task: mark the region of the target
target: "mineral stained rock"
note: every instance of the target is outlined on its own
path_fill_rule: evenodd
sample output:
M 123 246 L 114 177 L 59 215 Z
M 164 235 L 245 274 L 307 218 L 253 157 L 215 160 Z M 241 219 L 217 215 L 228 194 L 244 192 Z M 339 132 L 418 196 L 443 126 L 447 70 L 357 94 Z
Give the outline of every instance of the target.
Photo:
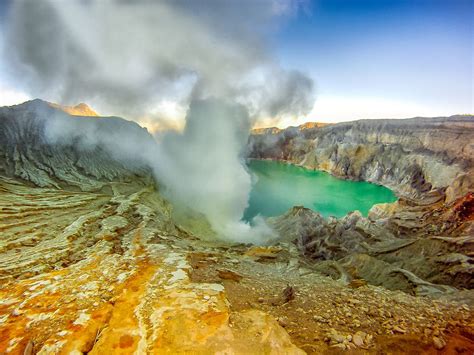
M 137 142 L 142 143 L 140 149 L 155 142 L 146 130 L 135 123 L 116 117 L 86 117 L 72 116 L 46 102 L 39 100 L 33 100 L 20 105 L 0 108 L 0 173 L 5 176 L 30 182 L 39 187 L 57 187 L 75 186 L 78 188 L 92 190 L 100 188 L 104 181 L 135 180 L 139 177 L 151 177 L 149 170 L 131 145 Z
M 474 258 L 474 115 L 432 118 L 416 118 L 404 120 L 365 120 L 331 125 L 291 127 L 285 130 L 271 129 L 254 131 L 249 141 L 249 157 L 261 159 L 277 159 L 315 169 L 322 169 L 340 177 L 357 180 L 366 180 L 385 185 L 395 190 L 400 198 L 393 204 L 374 205 L 366 219 L 356 211 L 340 219 L 324 219 L 318 213 L 302 207 L 295 207 L 282 216 L 270 218 L 269 222 L 285 240 L 294 241 L 303 256 L 316 262 L 319 269 L 334 277 L 362 278 L 374 284 L 415 294 L 439 294 L 452 291 L 452 287 L 474 289 Z
M 443 189 L 464 184 L 463 188 L 459 187 L 450 192 L 450 201 L 464 195 L 467 190 L 472 190 L 473 184 L 472 177 L 474 165 L 474 116 L 460 115 L 456 116 L 432 118 L 416 118 L 401 120 L 364 120 L 328 125 L 291 127 L 284 130 L 273 129 L 255 130 L 249 140 L 249 156 L 253 158 L 283 160 L 308 167 L 327 171 L 334 175 L 344 178 L 374 182 L 390 187 L 404 197 L 417 197 L 432 189 Z
M 466 268 L 472 255 L 464 251 L 470 235 L 455 236 L 470 217 L 469 197 L 460 197 L 455 186 L 448 205 L 434 196 L 424 204 L 410 200 L 374 210 L 370 220 L 354 213 L 340 220 L 324 220 L 314 212 L 298 207 L 269 222 L 281 233 L 281 239 L 268 247 L 205 241 L 187 231 L 172 218 L 172 206 L 161 196 L 146 164 L 105 148 L 94 139 L 96 132 L 115 141 L 118 134 L 126 133 L 144 142 L 153 141 L 146 131 L 133 123 L 117 118 L 71 116 L 53 105 L 37 100 L 22 105 L 0 109 L 0 354 L 59 354 L 80 353 L 103 354 L 318 354 L 349 350 L 365 353 L 427 353 L 463 351 L 474 352 L 472 293 L 455 289 L 470 283 Z M 424 211 L 423 224 L 440 217 L 446 233 L 423 236 L 428 227 L 419 225 L 420 211 Z M 368 259 L 380 263 L 380 274 L 365 265 Z M 291 287 L 291 300 L 282 303 L 282 291 Z M 62 129 L 51 136 L 51 129 L 63 128 L 63 124 L 74 126 L 74 132 Z M 459 180 L 459 189 L 466 191 L 470 184 Z M 448 275 L 466 275 L 451 278 L 457 282 L 446 282 Z M 432 269 L 437 265 L 449 265 L 449 269 Z M 86 132 L 89 142 L 76 132 Z M 307 130 L 320 128 L 309 124 Z

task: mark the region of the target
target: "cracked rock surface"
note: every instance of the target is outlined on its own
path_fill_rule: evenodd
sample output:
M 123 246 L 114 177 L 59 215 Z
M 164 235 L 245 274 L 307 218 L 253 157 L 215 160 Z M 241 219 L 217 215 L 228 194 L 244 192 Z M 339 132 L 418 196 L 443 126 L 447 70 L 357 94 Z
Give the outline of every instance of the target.
M 35 110 L 41 110 L 43 119 L 58 114 L 55 108 L 33 100 L 26 106 L 0 109 L 0 297 L 0 354 L 240 354 L 427 353 L 474 353 L 474 316 L 470 252 L 467 247 L 472 244 L 470 201 L 464 192 L 470 186 L 468 180 L 460 180 L 444 192 L 429 191 L 420 199 L 399 200 L 395 205 L 374 207 L 367 219 L 354 212 L 340 220 L 325 220 L 313 211 L 298 207 L 268 221 L 282 236 L 271 245 L 256 246 L 204 240 L 189 232 L 172 218 L 172 207 L 161 195 L 146 166 L 100 150 L 85 152 L 78 141 L 67 143 L 46 141 Z M 147 139 L 148 134 L 134 124 L 114 118 L 104 121 L 94 128 L 110 130 L 128 128 Z M 61 111 L 61 119 L 100 120 L 105 118 L 70 117 Z

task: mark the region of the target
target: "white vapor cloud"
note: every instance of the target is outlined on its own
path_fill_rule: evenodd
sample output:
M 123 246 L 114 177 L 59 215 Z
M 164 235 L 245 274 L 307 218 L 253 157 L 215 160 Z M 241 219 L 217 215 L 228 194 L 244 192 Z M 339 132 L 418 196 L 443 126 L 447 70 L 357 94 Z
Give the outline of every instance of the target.
M 313 81 L 300 71 L 282 69 L 274 60 L 266 39 L 286 17 L 294 15 L 307 2 L 300 0 L 206 0 L 196 1 L 174 0 L 167 1 L 129 0 L 25 0 L 14 2 L 7 21 L 5 43 L 9 50 L 7 65 L 27 93 L 65 104 L 90 103 L 101 112 L 110 112 L 132 118 L 157 130 L 169 128 L 173 115 L 183 114 L 189 106 L 182 133 L 168 133 L 161 137 L 159 152 L 145 153 L 159 180 L 169 188 L 171 197 L 206 215 L 215 230 L 230 239 L 245 239 L 260 228 L 260 235 L 269 232 L 263 227 L 251 228 L 240 220 L 247 203 L 251 181 L 240 156 L 251 126 L 261 117 L 281 117 L 307 114 L 313 106 Z M 176 102 L 179 108 L 171 109 L 167 102 Z M 169 116 L 160 122 L 156 116 Z
M 270 229 L 257 220 L 253 228 L 240 220 L 247 205 L 251 186 L 251 177 L 243 167 L 243 155 L 248 139 L 248 133 L 251 127 L 251 120 L 245 107 L 239 104 L 215 99 L 192 101 L 186 120 L 186 125 L 182 133 L 172 132 L 164 136 L 160 146 L 160 154 L 157 158 L 156 173 L 158 177 L 169 189 L 167 193 L 173 201 L 189 207 L 206 215 L 211 225 L 216 232 L 234 241 L 249 242 L 272 235 Z
M 75 0 L 66 1 L 48 0 L 25 0 L 13 3 L 7 27 L 6 46 L 11 49 L 8 56 L 11 67 L 15 69 L 15 82 L 23 81 L 23 86 L 34 96 L 44 96 L 53 101 L 69 104 L 88 102 L 102 111 L 136 118 L 149 112 L 150 108 L 163 99 L 189 103 L 192 97 L 203 98 L 213 96 L 230 98 L 248 106 L 252 114 L 267 113 L 276 116 L 294 108 L 297 113 L 312 108 L 312 81 L 301 73 L 284 70 L 272 61 L 271 53 L 265 45 L 265 36 L 285 14 L 296 11 L 299 0 L 245 0 L 241 1 L 221 0 L 190 1 L 104 0 L 97 1 Z

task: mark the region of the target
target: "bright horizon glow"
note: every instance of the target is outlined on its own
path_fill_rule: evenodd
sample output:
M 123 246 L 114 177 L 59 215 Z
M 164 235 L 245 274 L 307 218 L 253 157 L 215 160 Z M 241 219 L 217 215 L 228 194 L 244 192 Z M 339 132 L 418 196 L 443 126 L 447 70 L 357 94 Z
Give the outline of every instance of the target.
M 334 123 L 353 121 L 364 119 L 403 119 L 415 117 L 434 117 L 445 116 L 447 117 L 458 114 L 472 114 L 472 111 L 460 112 L 453 112 L 448 109 L 444 109 L 440 107 L 427 107 L 413 102 L 373 97 L 349 97 L 327 96 L 321 96 L 316 101 L 312 110 L 307 116 L 296 118 L 288 117 L 277 120 L 269 118 L 263 119 L 256 124 L 254 128 L 261 128 L 272 127 L 285 128 L 291 126 L 297 126 L 309 122 Z
M 373 97 L 340 97 L 330 95 L 318 97 L 312 110 L 308 115 L 296 118 L 292 117 L 285 117 L 277 119 L 271 118 L 262 118 L 252 128 L 261 128 L 272 127 L 285 128 L 291 126 L 297 126 L 309 122 L 333 123 L 344 122 L 366 119 L 403 119 L 415 117 L 427 117 L 450 116 L 458 114 L 473 114 L 472 111 L 460 112 L 453 112 L 441 107 L 428 107 L 412 102 Z M 164 100 L 151 109 L 150 116 L 136 119 L 138 123 L 153 133 L 169 129 L 180 131 L 184 128 L 186 109 L 176 102 Z M 34 99 L 25 93 L 0 86 L 0 106 L 10 106 Z M 155 117 L 161 117 L 158 121 Z M 108 116 L 113 114 L 104 114 Z
M 25 93 L 17 91 L 13 89 L 6 87 L 2 86 L 2 84 L 0 81 L 0 107 L 3 106 L 10 106 L 22 103 L 26 101 L 31 100 L 31 97 Z
M 427 107 L 421 104 L 414 102 L 377 97 L 350 97 L 324 96 L 317 100 L 313 109 L 307 118 L 314 119 L 319 122 L 341 122 L 362 119 L 378 119 L 382 118 L 397 119 L 421 116 L 422 117 L 451 116 L 456 114 L 471 113 L 469 112 L 453 112 L 446 108 L 438 107 Z
M 297 69 L 309 74 L 315 81 L 317 99 L 311 112 L 305 116 L 261 119 L 255 127 L 283 127 L 299 125 L 306 122 L 319 122 L 332 123 L 364 119 L 448 116 L 474 113 L 473 72 L 473 2 L 469 0 L 383 0 L 308 0 L 308 11 L 301 11 L 270 35 L 269 41 L 279 62 L 285 67 Z M 147 112 L 146 117 L 124 117 L 136 121 L 153 132 L 168 129 L 182 129 L 187 108 L 180 100 L 172 101 L 188 89 L 185 84 L 169 101 L 165 97 Z M 5 49 L 0 35 L 0 106 L 15 105 L 36 97 L 10 75 L 1 58 L 9 54 Z M 104 115 L 122 115 L 110 108 L 101 107 L 99 103 L 82 100 Z M 0 5 L 0 21 L 5 16 L 10 1 L 2 1 Z M 47 101 L 58 101 L 50 97 L 38 97 Z M 4 31 L 5 20 L 0 22 L 0 31 Z M 66 102 L 57 102 L 58 104 L 73 105 L 78 103 Z
M 150 113 L 148 116 L 142 117 L 136 120 L 139 124 L 148 129 L 149 132 L 154 133 L 167 130 L 183 131 L 185 124 L 186 109 L 177 102 L 169 100 L 163 100 L 150 109 Z M 155 118 L 159 117 L 159 119 Z

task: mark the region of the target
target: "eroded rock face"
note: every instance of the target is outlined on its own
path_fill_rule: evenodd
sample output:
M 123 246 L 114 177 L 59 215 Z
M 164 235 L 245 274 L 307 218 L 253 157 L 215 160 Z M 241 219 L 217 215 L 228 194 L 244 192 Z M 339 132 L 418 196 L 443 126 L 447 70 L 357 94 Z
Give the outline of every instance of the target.
M 367 219 L 355 212 L 341 219 L 330 218 L 326 220 L 317 213 L 304 208 L 294 208 L 282 216 L 269 219 L 269 223 L 287 240 L 294 240 L 303 256 L 320 263 L 319 268 L 336 277 L 361 277 L 374 284 L 418 294 L 437 293 L 446 286 L 430 287 L 429 283 L 473 289 L 473 234 L 474 150 L 474 116 L 453 116 L 437 118 L 417 118 L 405 120 L 366 120 L 319 127 L 293 127 L 283 130 L 266 129 L 254 132 L 249 141 L 249 154 L 251 158 L 284 160 L 310 168 L 321 169 L 343 178 L 371 181 L 390 187 L 400 196 L 396 203 L 373 206 Z
M 204 242 L 175 225 L 170 212 L 171 207 L 152 186 L 133 185 L 129 182 L 110 182 L 111 188 L 100 192 L 73 191 L 32 187 L 12 179 L 0 178 L 1 251 L 0 256 L 0 353 L 21 354 L 28 351 L 41 354 L 84 353 L 158 354 L 169 353 L 299 354 L 308 353 L 318 354 L 339 349 L 358 349 L 367 353 L 386 352 L 396 346 L 414 351 L 420 347 L 433 350 L 438 345 L 432 340 L 435 336 L 450 350 L 460 346 L 470 351 L 474 350 L 474 344 L 467 338 L 474 314 L 467 295 L 464 299 L 457 297 L 423 298 L 366 284 L 353 288 L 354 283 L 324 276 L 326 270 L 299 257 L 298 248 L 291 243 L 262 247 Z M 309 212 L 301 209 L 295 217 L 302 217 Z M 351 216 L 345 221 L 352 226 L 355 222 Z
M 187 259 L 191 251 L 210 251 L 199 240 L 180 230 L 170 218 L 170 207 L 151 186 L 143 188 L 120 182 L 113 182 L 113 194 L 70 191 L 30 187 L 3 177 L 0 181 L 1 250 L 0 260 L 0 353 L 22 354 L 28 348 L 33 348 L 34 353 L 45 354 L 88 352 L 92 354 L 117 353 L 230 353 L 246 354 L 254 352 L 300 354 L 305 353 L 293 344 L 287 332 L 269 315 L 256 309 L 239 312 L 231 312 L 222 283 L 210 282 L 193 282 L 189 275 L 193 269 Z
M 430 283 L 455 287 L 473 289 L 474 272 L 472 251 L 474 246 L 473 219 L 473 194 L 470 193 L 449 204 L 444 203 L 438 196 L 425 205 L 421 205 L 412 201 L 401 200 L 393 204 L 376 205 L 371 210 L 368 218 L 363 217 L 357 210 L 340 219 L 333 218 L 325 219 L 318 213 L 303 207 L 295 207 L 282 216 L 267 219 L 268 223 L 286 240 L 294 242 L 303 256 L 317 263 L 320 271 L 338 278 L 342 277 L 348 282 L 353 278 L 362 278 L 375 285 L 381 285 L 390 289 L 398 289 L 413 294 L 429 294 L 428 289 L 435 293 L 455 291 L 451 288 L 443 286 L 418 287 Z
M 150 135 L 136 124 L 117 118 L 101 118 L 73 117 L 63 112 L 77 113 L 86 107 L 66 108 L 36 100 L 24 104 L 0 109 L 0 354 L 40 354 L 81 353 L 101 354 L 166 353 L 273 353 L 304 354 L 272 316 L 254 308 L 237 312 L 230 310 L 223 282 L 193 282 L 189 276 L 192 268 L 188 261 L 190 251 L 209 251 L 209 247 L 176 225 L 171 218 L 171 206 L 160 196 L 145 164 L 132 155 L 136 152 L 131 145 L 155 144 Z M 127 147 L 121 151 L 120 143 Z
M 474 116 L 452 116 L 436 118 L 417 118 L 402 120 L 364 120 L 307 129 L 296 127 L 275 131 L 270 129 L 257 131 L 249 139 L 249 156 L 253 158 L 284 160 L 310 168 L 316 168 L 344 178 L 380 183 L 407 197 L 418 197 L 432 189 L 445 188 L 451 185 L 456 177 L 465 174 L 473 175 L 474 161 Z M 461 197 L 462 191 L 454 193 L 455 197 Z M 469 188 L 474 188 L 471 182 Z
M 147 131 L 136 124 L 116 117 L 97 118 L 93 117 L 73 117 L 48 103 L 40 100 L 33 100 L 20 105 L 0 108 L 0 174 L 9 177 L 20 178 L 41 187 L 49 187 L 74 186 L 85 189 L 96 189 L 101 187 L 102 182 L 131 179 L 135 179 L 137 175 L 143 178 L 150 178 L 151 174 L 146 165 L 131 148 L 131 155 L 126 152 L 134 142 L 153 145 L 154 141 Z
M 102 141 L 93 141 L 93 149 L 68 131 L 69 141 L 45 136 L 45 126 L 51 118 L 73 123 L 72 127 L 114 138 L 114 129 L 130 131 L 142 141 L 150 138 L 142 129 L 121 119 L 71 117 L 37 101 L 24 106 L 0 109 L 0 315 L 0 354 L 62 354 L 66 353 L 117 354 L 207 354 L 211 353 L 236 354 L 318 354 L 343 350 L 358 350 L 366 353 L 407 352 L 463 349 L 468 352 L 474 351 L 472 293 L 458 292 L 419 278 L 423 270 L 410 271 L 410 265 L 394 265 L 393 258 L 407 259 L 397 254 L 416 244 L 406 233 L 422 233 L 426 226 L 413 222 L 406 216 L 419 216 L 420 207 L 408 200 L 392 206 L 380 206 L 372 211 L 370 220 L 354 213 L 341 220 L 325 220 L 310 210 L 298 208 L 271 222 L 287 239 L 277 245 L 262 247 L 205 242 L 188 232 L 172 219 L 171 205 L 163 199 L 144 165 L 101 146 Z M 445 249 L 429 246 L 442 254 L 431 260 L 432 252 L 420 256 L 412 266 L 430 262 L 447 263 L 456 275 L 470 262 L 459 248 L 461 240 L 448 234 L 466 224 L 459 222 L 472 217 L 472 196 L 461 199 L 454 197 L 448 208 L 435 197 L 427 205 L 440 204 L 425 220 L 426 225 L 440 214 L 447 222 L 444 237 L 432 235 Z M 394 275 L 373 275 L 373 259 Z M 413 296 L 421 294 L 434 295 L 433 289 L 439 290 L 437 299 Z M 368 284 L 360 276 L 387 287 L 393 290 Z M 359 269 L 359 275 L 350 272 L 356 265 Z M 386 276 L 395 287 L 384 284 Z M 403 236 L 393 233 L 397 229 L 403 231 Z

